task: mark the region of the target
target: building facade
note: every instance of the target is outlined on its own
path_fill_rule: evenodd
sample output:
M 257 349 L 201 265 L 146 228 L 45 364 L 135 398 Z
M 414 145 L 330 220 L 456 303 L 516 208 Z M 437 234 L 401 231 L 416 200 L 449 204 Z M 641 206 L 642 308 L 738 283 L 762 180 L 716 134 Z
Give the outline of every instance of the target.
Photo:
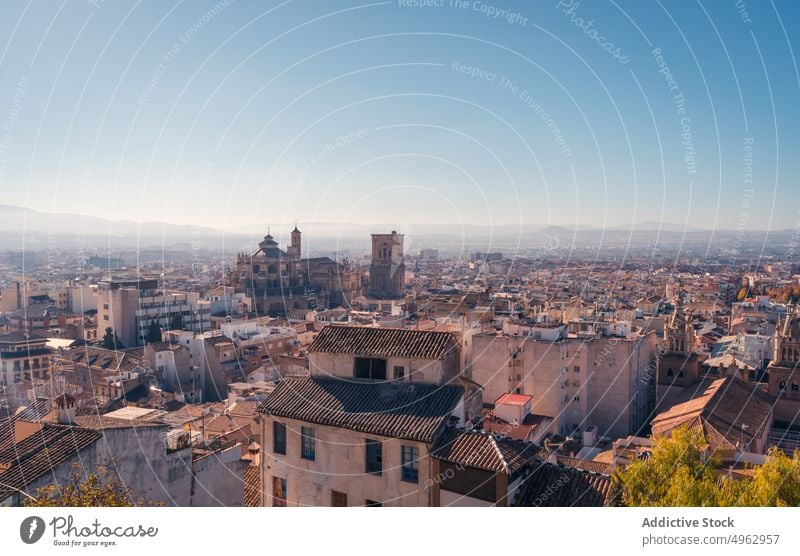
M 379 298 L 402 298 L 405 278 L 405 268 L 403 247 L 404 237 L 393 230 L 390 234 L 372 234 L 372 249 L 369 284 L 369 296 Z

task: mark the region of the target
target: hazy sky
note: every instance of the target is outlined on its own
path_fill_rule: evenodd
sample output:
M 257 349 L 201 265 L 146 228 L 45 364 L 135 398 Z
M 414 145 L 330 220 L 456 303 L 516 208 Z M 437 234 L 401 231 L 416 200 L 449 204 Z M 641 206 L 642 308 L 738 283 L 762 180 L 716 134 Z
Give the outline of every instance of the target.
M 104 217 L 221 226 L 294 221 L 513 224 L 518 223 L 612 225 L 655 220 L 706 227 L 755 229 L 795 227 L 800 207 L 798 177 L 800 9 L 795 1 L 648 2 L 638 1 L 458 2 L 454 0 L 373 2 L 359 1 L 100 1 L 52 2 L 4 2 L 0 34 L 0 202 L 49 211 L 85 213 Z

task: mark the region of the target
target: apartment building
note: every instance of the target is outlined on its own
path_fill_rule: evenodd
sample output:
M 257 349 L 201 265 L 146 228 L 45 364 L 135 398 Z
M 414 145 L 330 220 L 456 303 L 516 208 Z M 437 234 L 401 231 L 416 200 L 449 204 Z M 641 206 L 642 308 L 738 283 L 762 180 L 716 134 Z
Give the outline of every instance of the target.
M 576 323 L 570 327 L 576 332 L 568 332 L 568 326 L 559 322 L 526 320 L 508 322 L 502 331 L 487 331 L 472 336 L 470 367 L 465 372 L 484 389 L 483 399 L 489 403 L 508 393 L 532 395 L 532 414 L 553 418 L 555 430 L 563 435 L 595 425 L 601 436 L 619 437 L 638 431 L 646 422 L 654 408 L 656 336 L 654 331 L 634 330 L 595 323 L 590 327 Z
M 100 282 L 99 286 L 100 298 L 98 302 L 98 328 L 102 331 L 110 327 L 125 347 L 144 345 L 154 324 L 163 330 L 176 328 L 196 332 L 203 332 L 211 329 L 211 303 L 203 299 L 195 292 L 170 292 L 159 287 L 157 280 Z

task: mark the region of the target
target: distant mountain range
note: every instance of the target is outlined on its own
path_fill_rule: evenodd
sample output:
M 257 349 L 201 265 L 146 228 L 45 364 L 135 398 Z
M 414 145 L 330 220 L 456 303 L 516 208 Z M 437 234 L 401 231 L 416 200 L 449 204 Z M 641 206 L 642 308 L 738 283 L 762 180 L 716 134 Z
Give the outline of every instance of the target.
M 457 246 L 464 243 L 476 248 L 483 246 L 502 248 L 531 247 L 556 238 L 561 248 L 580 244 L 590 246 L 601 242 L 612 244 L 645 244 L 657 240 L 663 244 L 687 241 L 729 240 L 735 235 L 747 241 L 765 241 L 766 231 L 711 230 L 677 224 L 648 221 L 607 227 L 562 225 L 504 224 L 497 225 L 475 224 L 460 225 L 400 224 L 361 225 L 324 222 L 299 224 L 305 239 L 318 249 L 369 249 L 369 233 L 385 233 L 393 229 L 406 234 L 406 250 L 423 247 Z M 0 205 L 0 248 L 42 248 L 48 245 L 69 246 L 79 242 L 113 246 L 162 245 L 180 243 L 192 243 L 202 247 L 216 248 L 223 243 L 228 247 L 252 245 L 267 233 L 266 224 L 239 225 L 225 230 L 206 226 L 185 225 L 162 222 L 138 222 L 67 213 L 52 213 L 11 205 Z M 289 226 L 272 226 L 272 234 L 281 244 L 288 243 Z M 769 231 L 769 238 L 784 239 L 792 230 Z

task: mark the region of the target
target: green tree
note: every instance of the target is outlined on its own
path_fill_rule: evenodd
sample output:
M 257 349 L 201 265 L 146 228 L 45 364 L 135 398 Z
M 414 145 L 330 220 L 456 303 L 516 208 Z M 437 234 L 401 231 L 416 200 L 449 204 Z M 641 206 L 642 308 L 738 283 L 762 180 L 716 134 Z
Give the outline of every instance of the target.
M 706 459 L 704 454 L 707 443 L 700 428 L 683 428 L 673 431 L 672 436 L 654 439 L 653 455 L 648 459 L 635 461 L 628 466 L 617 470 L 612 480 L 623 504 L 635 506 L 800 506 L 800 457 L 796 455 L 790 458 L 777 448 L 771 448 L 763 466 L 749 466 L 746 474 L 739 474 L 736 478 L 730 477 L 722 467 L 720 458 L 716 455 Z
M 161 328 L 156 320 L 152 320 L 149 324 L 147 333 L 146 338 L 146 342 L 151 343 L 160 342 L 162 338 L 161 335 Z
M 111 477 L 105 468 L 99 468 L 97 472 L 85 475 L 79 471 L 75 471 L 67 482 L 56 485 L 50 485 L 37 489 L 32 499 L 26 499 L 25 506 L 34 507 L 112 507 L 157 506 L 163 503 L 137 496 L 132 489 L 116 477 Z
M 123 345 L 120 341 L 116 333 L 112 329 L 111 327 L 106 327 L 104 335 L 102 341 L 102 346 L 106 349 L 124 349 Z
M 180 313 L 175 313 L 171 319 L 170 324 L 170 330 L 181 330 L 184 326 L 184 322 L 183 317 Z

